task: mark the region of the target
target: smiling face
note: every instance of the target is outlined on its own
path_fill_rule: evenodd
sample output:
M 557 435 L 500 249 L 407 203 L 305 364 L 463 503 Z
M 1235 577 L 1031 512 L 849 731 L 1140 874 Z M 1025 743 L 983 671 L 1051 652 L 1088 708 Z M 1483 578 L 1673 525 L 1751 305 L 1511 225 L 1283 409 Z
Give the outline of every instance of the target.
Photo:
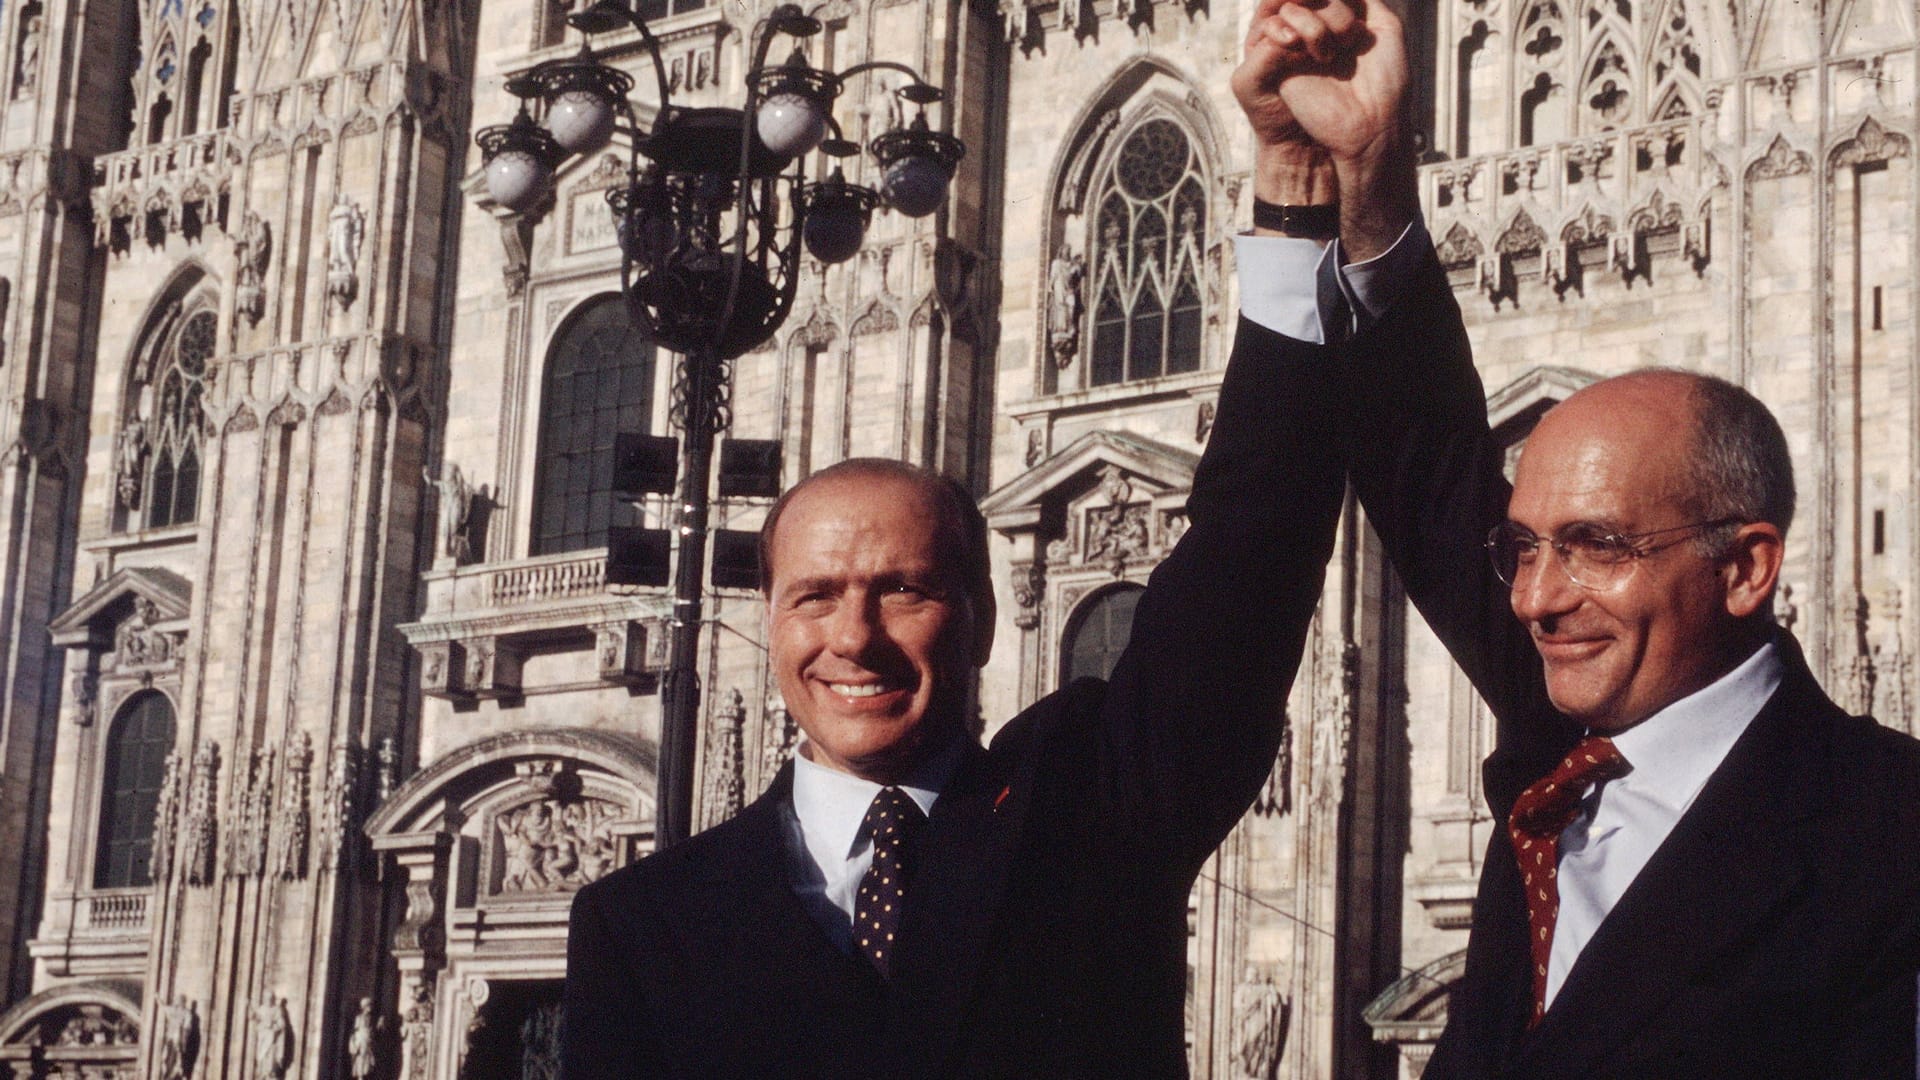
M 925 757 L 965 732 L 966 691 L 971 669 L 985 662 L 987 644 L 976 606 L 965 588 L 964 551 L 942 524 L 938 505 L 923 487 L 901 477 L 857 473 L 818 478 L 794 495 L 781 514 L 769 548 L 771 575 L 767 594 L 772 663 L 789 712 L 807 739 L 807 754 L 816 763 L 881 783 L 896 782 Z
M 1544 663 L 1547 687 L 1555 707 L 1598 732 L 1622 731 L 1667 705 L 1712 683 L 1753 648 L 1751 616 L 1764 596 L 1750 596 L 1741 562 L 1709 559 L 1690 540 L 1661 548 L 1635 561 L 1626 577 L 1603 591 L 1588 590 L 1572 583 L 1548 548 L 1511 592 L 1512 610 L 1529 629 Z M 1610 533 L 1635 534 L 1693 523 L 1686 468 L 1694 425 L 1690 383 L 1682 376 L 1648 373 L 1595 384 L 1549 412 L 1529 438 L 1518 466 L 1508 518 L 1545 538 L 1575 523 L 1595 523 Z

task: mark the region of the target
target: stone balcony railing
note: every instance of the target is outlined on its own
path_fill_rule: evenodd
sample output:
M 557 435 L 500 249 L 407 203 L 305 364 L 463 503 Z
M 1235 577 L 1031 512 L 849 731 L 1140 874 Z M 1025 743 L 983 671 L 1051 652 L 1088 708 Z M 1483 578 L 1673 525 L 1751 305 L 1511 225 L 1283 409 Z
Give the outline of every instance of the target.
M 1427 164 L 1420 175 L 1423 208 L 1442 260 L 1459 287 L 1475 286 L 1497 305 L 1512 297 L 1517 277 L 1535 276 L 1559 293 L 1578 286 L 1586 272 L 1614 272 L 1628 279 L 1646 275 L 1649 257 L 1678 253 L 1698 271 L 1709 260 L 1708 197 L 1713 188 L 1727 181 L 1723 166 L 1706 151 L 1711 117 L 1691 116 L 1537 146 Z
M 490 570 L 484 575 L 482 592 L 491 607 L 510 607 L 552 600 L 565 600 L 598 595 L 605 591 L 605 554 L 597 550 L 582 557 L 575 555 L 530 560 Z
M 93 184 L 97 187 L 117 188 L 137 180 L 160 177 L 182 170 L 214 165 L 224 159 L 228 133 L 221 129 L 105 155 L 95 159 Z
M 671 606 L 664 594 L 621 592 L 606 585 L 606 550 L 602 548 L 468 566 L 438 566 L 424 576 L 428 602 L 422 618 L 399 629 L 422 654 L 422 689 L 429 695 L 458 701 L 489 697 L 512 698 L 526 692 L 521 680 L 521 658 L 529 645 L 559 641 L 592 642 L 599 681 L 616 685 L 638 685 L 653 681 L 664 667 L 666 644 L 663 621 Z
M 85 927 L 92 930 L 136 930 L 144 928 L 147 922 L 150 895 L 146 891 L 99 893 L 86 898 L 84 909 Z
M 236 158 L 225 129 L 221 129 L 101 156 L 94 160 L 91 197 L 97 244 L 123 254 L 139 237 L 155 246 L 176 232 L 196 241 L 204 229 L 221 224 L 224 214 L 223 173 Z

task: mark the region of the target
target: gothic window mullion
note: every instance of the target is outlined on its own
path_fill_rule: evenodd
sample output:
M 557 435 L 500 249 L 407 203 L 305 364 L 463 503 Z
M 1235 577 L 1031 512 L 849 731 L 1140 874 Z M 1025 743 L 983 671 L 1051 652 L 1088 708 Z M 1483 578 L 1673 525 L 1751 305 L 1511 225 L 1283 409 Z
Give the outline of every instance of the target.
M 1199 246 L 1205 231 L 1206 201 L 1190 139 L 1176 123 L 1162 116 L 1138 124 L 1124 139 L 1108 174 L 1090 246 L 1096 251 L 1092 345 L 1088 379 L 1092 386 L 1149 379 L 1199 368 L 1199 338 L 1191 329 L 1197 327 Z

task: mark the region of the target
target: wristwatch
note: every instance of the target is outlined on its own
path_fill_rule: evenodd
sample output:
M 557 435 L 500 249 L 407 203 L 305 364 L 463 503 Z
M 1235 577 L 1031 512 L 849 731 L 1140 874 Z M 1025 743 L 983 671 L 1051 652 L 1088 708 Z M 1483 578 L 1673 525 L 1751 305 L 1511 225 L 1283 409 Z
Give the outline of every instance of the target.
M 1339 235 L 1339 215 L 1337 204 L 1276 204 L 1255 197 L 1252 220 L 1256 227 L 1282 232 L 1294 237 L 1317 240 L 1332 240 Z

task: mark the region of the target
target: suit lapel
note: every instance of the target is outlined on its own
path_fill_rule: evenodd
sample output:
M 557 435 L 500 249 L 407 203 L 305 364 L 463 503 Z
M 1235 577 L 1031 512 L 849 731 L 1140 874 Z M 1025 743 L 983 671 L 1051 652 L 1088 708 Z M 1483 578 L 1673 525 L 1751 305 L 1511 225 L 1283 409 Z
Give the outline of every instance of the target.
M 1688 980 L 1804 885 L 1813 866 L 1813 824 L 1820 807 L 1816 781 L 1823 752 L 1813 717 L 1829 707 L 1801 661 L 1789 655 L 1787 677 L 1590 940 L 1539 1027 L 1521 1042 L 1518 1071 L 1527 1075 L 1529 1061 L 1603 1062 L 1606 1049 L 1624 1042 L 1651 1020 Z
M 1031 791 L 1031 768 L 1011 771 L 975 745 L 934 807 L 917 859 L 921 864 L 911 882 L 890 996 L 889 1053 L 901 1077 L 937 1067 L 947 1056 L 971 999 L 1006 890 L 1012 857 L 1020 838 Z
M 739 842 L 720 848 L 698 883 L 699 893 L 684 910 L 688 942 L 719 943 L 711 947 L 716 964 L 748 965 L 762 978 L 775 984 L 767 987 L 770 1000 L 830 1000 L 847 995 L 873 995 L 878 977 L 861 961 L 836 949 L 801 903 L 788 877 L 784 814 L 790 802 L 792 764 L 786 764 L 767 791 L 729 824 L 743 831 Z

